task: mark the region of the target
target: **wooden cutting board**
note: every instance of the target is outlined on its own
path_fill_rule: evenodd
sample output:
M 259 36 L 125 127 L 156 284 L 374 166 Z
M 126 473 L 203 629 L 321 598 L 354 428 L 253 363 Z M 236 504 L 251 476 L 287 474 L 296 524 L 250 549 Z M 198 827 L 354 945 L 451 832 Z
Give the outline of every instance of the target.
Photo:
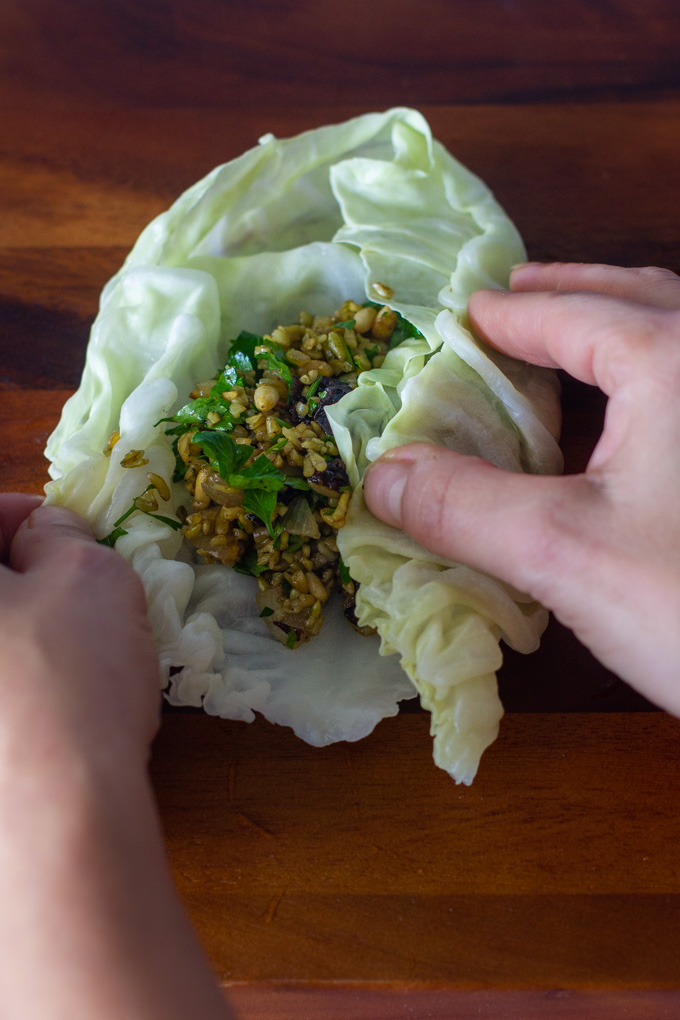
M 409 711 L 383 723 L 360 744 L 311 749 L 279 727 L 218 721 L 193 712 L 167 712 L 151 766 L 175 881 L 227 994 L 242 1018 L 518 1018 L 668 1018 L 680 1016 L 680 723 L 654 710 L 599 666 L 563 628 L 553 622 L 536 656 L 508 655 L 499 682 L 508 713 L 471 789 L 458 787 L 432 764 L 427 716 Z M 657 0 L 643 11 L 623 2 L 561 4 L 402 0 L 376 21 L 358 1 L 253 5 L 202 0 L 143 5 L 85 0 L 70 9 L 51 0 L 9 1 L 0 10 L 0 351 L 0 488 L 40 492 L 46 478 L 42 450 L 66 397 L 77 385 L 98 294 L 146 222 L 212 166 L 237 155 L 268 130 L 282 136 L 372 109 L 406 103 L 422 108 L 438 138 L 492 187 L 524 235 L 531 258 L 680 266 L 680 143 L 679 18 L 674 4 Z M 601 426 L 605 402 L 590 389 L 565 379 L 563 447 L 569 472 L 583 469 Z
M 680 931 L 680 815 L 680 722 L 659 713 L 507 715 L 498 741 L 487 753 L 472 788 L 458 787 L 432 764 L 427 717 L 414 713 L 383 721 L 372 735 L 356 745 L 340 744 L 321 750 L 305 746 L 287 730 L 261 722 L 248 725 L 194 716 L 169 716 L 158 739 L 153 768 L 174 876 L 219 976 L 247 1017 L 324 1016 L 608 1016 L 623 991 L 635 993 L 648 1011 L 621 1016 L 676 1016 L 660 1006 L 678 988 Z

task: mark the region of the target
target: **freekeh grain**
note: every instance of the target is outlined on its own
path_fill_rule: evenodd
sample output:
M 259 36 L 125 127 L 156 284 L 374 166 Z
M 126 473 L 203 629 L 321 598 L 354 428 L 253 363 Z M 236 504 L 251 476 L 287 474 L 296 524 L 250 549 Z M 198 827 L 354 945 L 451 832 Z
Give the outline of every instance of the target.
M 345 522 L 350 497 L 349 482 L 324 410 L 354 388 L 361 373 L 382 364 L 399 317 L 388 308 L 364 306 L 348 299 L 333 315 L 315 316 L 301 310 L 296 324 L 279 325 L 261 339 L 245 333 L 232 344 L 233 361 L 219 378 L 198 383 L 190 395 L 195 402 L 216 395 L 222 412 L 212 409 L 195 425 L 189 424 L 176 440 L 177 459 L 192 501 L 183 532 L 201 559 L 253 574 L 258 580 L 258 605 L 272 632 L 290 649 L 318 634 L 323 622 L 322 606 L 336 589 L 343 591 L 347 619 L 354 625 L 355 584 L 344 571 L 340 577 L 340 558 L 335 537 Z M 254 508 L 250 481 L 243 477 L 251 469 L 271 478 L 279 472 L 280 486 L 267 482 L 274 494 Z M 241 475 L 210 457 L 216 443 L 207 444 L 206 430 L 228 436 L 229 466 L 238 458 Z M 235 454 L 229 442 L 248 451 Z M 219 392 L 221 378 L 228 384 Z M 263 456 L 272 467 L 262 466 Z

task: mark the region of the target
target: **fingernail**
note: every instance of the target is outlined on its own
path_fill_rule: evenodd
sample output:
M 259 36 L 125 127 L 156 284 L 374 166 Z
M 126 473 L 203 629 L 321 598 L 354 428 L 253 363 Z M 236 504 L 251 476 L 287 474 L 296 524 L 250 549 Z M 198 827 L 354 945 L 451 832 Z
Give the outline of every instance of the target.
M 28 529 L 40 526 L 61 527 L 66 527 L 80 531 L 86 534 L 91 534 L 91 530 L 86 521 L 70 509 L 54 504 L 47 505 L 43 503 L 32 511 L 26 522 Z
M 539 267 L 543 265 L 543 263 L 536 261 L 527 261 L 515 264 L 511 266 L 511 272 L 516 271 L 514 270 L 524 269 L 532 267 Z
M 387 523 L 395 527 L 400 527 L 402 519 L 402 503 L 404 493 L 410 472 L 410 464 L 403 459 L 399 460 L 385 455 L 381 460 L 372 466 L 366 476 L 365 483 L 366 498 L 370 509 L 374 514 Z
M 507 296 L 512 293 L 510 289 L 494 288 L 484 288 L 471 293 L 468 302 L 468 311 L 473 314 L 477 305 L 481 302 L 482 304 L 490 299 L 494 300 L 499 296 Z
M 408 444 L 391 448 L 381 455 L 380 460 L 376 463 L 384 463 L 385 461 L 398 462 L 409 465 L 416 462 L 422 454 L 421 451 L 421 446 L 414 444 Z

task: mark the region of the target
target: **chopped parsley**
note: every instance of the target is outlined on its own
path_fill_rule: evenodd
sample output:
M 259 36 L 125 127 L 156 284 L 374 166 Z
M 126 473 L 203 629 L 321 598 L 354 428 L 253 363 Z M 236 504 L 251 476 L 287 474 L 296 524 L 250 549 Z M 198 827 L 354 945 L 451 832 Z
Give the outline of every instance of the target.
M 350 583 L 352 579 L 349 570 L 342 559 L 339 559 L 338 571 L 341 581 L 343 585 Z
M 144 490 L 133 502 L 126 512 L 115 522 L 113 530 L 107 535 L 101 539 L 97 540 L 98 543 L 112 548 L 118 539 L 129 532 L 120 526 L 136 511 L 143 513 L 169 526 L 174 530 L 180 530 L 182 527 L 182 523 L 172 518 L 156 513 L 138 505 L 138 501 L 149 491 L 155 487 L 149 484 Z
M 266 526 L 273 539 L 274 535 L 272 520 L 277 501 L 277 493 L 286 483 L 286 477 L 264 454 L 260 454 L 251 464 L 246 464 L 254 452 L 249 445 L 237 443 L 226 433 L 200 432 L 194 435 L 192 441 L 202 448 L 211 466 L 230 487 L 244 491 L 244 507 L 259 518 Z
M 233 565 L 232 569 L 240 573 L 251 576 L 257 577 L 263 572 L 268 569 L 267 564 L 257 564 L 257 555 L 255 549 L 250 549 L 240 560 Z

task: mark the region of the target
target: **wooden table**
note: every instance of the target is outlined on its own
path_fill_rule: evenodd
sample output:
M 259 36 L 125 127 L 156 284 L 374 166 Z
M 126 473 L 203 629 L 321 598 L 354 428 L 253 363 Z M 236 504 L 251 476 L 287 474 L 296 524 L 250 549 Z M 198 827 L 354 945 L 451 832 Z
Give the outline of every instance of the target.
M 0 9 L 0 411 L 5 439 L 0 471 L 1 488 L 40 491 L 47 475 L 41 451 L 66 396 L 76 387 L 99 291 L 147 221 L 213 165 L 237 155 L 267 130 L 283 135 L 389 105 L 417 105 L 445 145 L 487 181 L 520 227 L 532 258 L 666 265 L 680 272 L 680 129 L 680 15 L 672 0 L 546 3 L 541 0 L 404 0 L 373 8 L 357 0 L 259 3 L 169 0 L 165 2 L 5 0 Z M 175 881 L 240 1018 L 402 1018 L 676 1017 L 680 1015 L 680 726 L 618 683 L 554 622 L 539 653 L 528 659 L 509 654 L 499 680 L 509 714 L 471 789 L 457 787 L 431 763 L 427 716 L 409 711 L 383 723 L 362 743 L 315 750 L 262 721 L 249 726 L 189 713 L 168 713 L 154 753 L 153 770 Z M 599 430 L 603 400 L 583 386 L 566 382 L 564 444 L 569 471 L 582 469 Z

